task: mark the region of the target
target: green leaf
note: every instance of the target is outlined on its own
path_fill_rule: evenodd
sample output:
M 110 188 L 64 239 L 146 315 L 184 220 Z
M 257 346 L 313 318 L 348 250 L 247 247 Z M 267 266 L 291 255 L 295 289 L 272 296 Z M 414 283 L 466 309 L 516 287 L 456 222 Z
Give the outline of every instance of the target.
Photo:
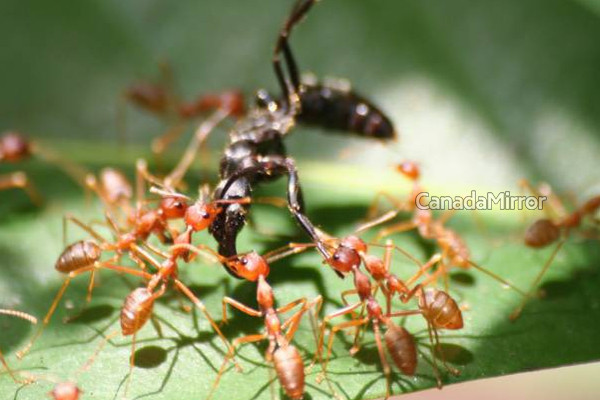
M 600 305 L 596 292 L 600 279 L 596 265 L 599 254 L 597 242 L 573 240 L 565 245 L 543 282 L 545 298 L 530 301 L 518 322 L 510 323 L 508 316 L 521 297 L 485 275 L 469 270 L 453 272 L 449 291 L 464 308 L 465 329 L 439 332 L 449 363 L 461 371 L 460 377 L 443 376 L 444 384 L 598 359 L 600 355 L 593 335 L 599 329 Z M 21 363 L 9 358 L 14 369 L 59 380 L 75 379 L 89 397 L 106 399 L 122 397 L 127 375 L 131 338 L 119 337 L 104 347 L 89 370 L 78 376 L 76 372 L 96 350 L 105 335 L 119 329 L 118 314 L 124 298 L 139 283 L 109 271 L 102 273 L 91 304 L 85 305 L 86 277 L 76 278 L 45 332 L 32 351 Z M 7 193 L 12 202 L 5 203 L 0 233 L 2 304 L 13 304 L 40 317 L 44 315 L 62 280 L 52 266 L 62 249 L 62 214 L 68 211 L 86 220 L 101 218 L 97 205 L 85 208 L 79 189 L 37 161 L 28 170 L 50 202 L 42 208 L 30 207 L 23 193 Z M 129 397 L 194 399 L 206 397 L 224 356 L 224 347 L 201 314 L 182 312 L 177 297 L 171 292 L 154 307 L 163 335 L 161 339 L 149 323 L 138 335 L 135 370 Z M 483 212 L 483 229 L 465 212 L 451 219 L 451 226 L 463 235 L 472 250 L 473 259 L 523 289 L 528 286 L 552 250 L 537 251 L 525 248 L 520 239 L 523 225 L 522 212 Z M 365 214 L 374 184 L 367 182 L 373 171 L 356 171 L 349 167 L 299 162 L 310 216 L 336 235 L 348 234 Z M 340 280 L 314 253 L 310 252 L 274 263 L 270 278 L 280 305 L 301 297 L 324 296 L 326 314 L 341 306 L 340 292 L 353 288 L 351 279 Z M 358 355 L 350 357 L 351 336 L 337 334 L 328 371 L 336 391 L 345 399 L 374 398 L 383 395 L 386 386 L 370 327 Z M 219 265 L 195 262 L 181 266 L 181 277 L 203 301 L 216 320 L 221 318 L 220 300 L 225 294 L 255 308 L 255 284 L 233 280 Z M 269 368 L 264 359 L 265 344 L 242 346 L 237 355 L 244 372 L 227 371 L 216 393 L 217 398 L 253 399 L 270 397 Z M 245 228 L 239 250 L 270 250 L 290 240 L 305 241 L 285 209 L 255 204 L 251 215 L 258 230 L 274 232 L 268 236 Z M 405 326 L 417 337 L 420 353 L 416 377 L 393 374 L 393 392 L 400 393 L 435 386 L 435 381 L 425 323 L 420 316 L 407 318 Z M 4 319 L 5 332 L 0 343 L 5 354 L 13 354 L 34 331 L 25 323 Z M 234 312 L 224 331 L 229 339 L 261 332 L 262 321 Z M 395 242 L 423 261 L 432 252 L 432 245 L 408 233 L 395 236 Z M 300 348 L 308 366 L 316 345 L 307 316 L 293 342 Z M 311 399 L 329 398 L 328 385 L 315 382 L 321 368 L 317 364 L 308 374 L 306 391 Z M 44 381 L 19 389 L 18 399 L 40 398 L 52 386 Z M 417 268 L 405 259 L 395 255 L 392 271 L 407 279 Z M 281 195 L 286 187 L 278 183 L 259 191 L 258 195 Z M 14 393 L 16 387 L 5 373 L 0 380 L 1 392 Z M 340 184 L 348 174 L 366 184 L 353 187 Z M 83 232 L 70 228 L 69 241 L 87 237 Z M 214 244 L 207 235 L 199 235 L 197 243 Z M 95 146 L 96 156 L 109 153 L 107 148 Z M 384 174 L 389 179 L 402 185 L 400 177 Z M 84 155 L 90 149 L 79 145 Z
M 289 152 L 298 159 L 311 219 L 338 236 L 352 231 L 379 189 L 400 197 L 410 189 L 389 167 L 405 157 L 423 163 L 425 186 L 441 194 L 515 190 L 517 179 L 547 180 L 556 188 L 575 191 L 580 199 L 587 199 L 598 187 L 598 156 L 600 152 L 600 123 L 598 79 L 600 25 L 597 1 L 521 0 L 498 2 L 395 0 L 322 0 L 291 39 L 302 71 L 348 78 L 355 87 L 389 112 L 400 132 L 401 141 L 383 148 L 339 135 L 322 135 L 299 128 L 288 140 Z M 166 127 L 151 117 L 127 108 L 127 138 L 138 146 L 116 149 L 115 109 L 121 107 L 119 95 L 134 80 L 157 78 L 157 60 L 167 59 L 174 69 L 178 92 L 189 99 L 201 92 L 238 87 L 249 93 L 260 87 L 276 88 L 270 58 L 275 36 L 292 1 L 153 1 L 3 0 L 0 5 L 0 128 L 19 129 L 93 170 L 112 164 L 131 172 L 135 157 L 146 156 L 149 141 Z M 546 297 L 529 302 L 520 320 L 511 324 L 507 316 L 519 302 L 519 296 L 477 272 L 456 273 L 450 283 L 452 295 L 465 307 L 465 329 L 441 334 L 448 361 L 462 372 L 460 377 L 443 376 L 446 384 L 485 377 L 600 359 L 596 337 L 600 322 L 598 243 L 574 235 L 560 252 L 542 284 Z M 88 398 L 111 399 L 123 396 L 131 339 L 118 337 L 101 351 L 90 370 L 77 376 L 77 370 L 94 352 L 104 336 L 118 328 L 118 313 L 124 298 L 138 282 L 103 272 L 91 304 L 85 305 L 86 278 L 80 277 L 71 286 L 46 332 L 26 359 L 18 363 L 13 354 L 31 338 L 35 328 L 12 318 L 0 316 L 0 348 L 15 369 L 53 380 L 76 379 Z M 62 215 L 68 211 L 87 221 L 103 217 L 97 205 L 86 206 L 81 192 L 55 167 L 38 161 L 0 167 L 0 174 L 23 168 L 48 201 L 42 208 L 32 207 L 23 192 L 0 190 L 0 304 L 43 316 L 62 281 L 53 266 L 62 249 Z M 150 324 L 141 331 L 131 397 L 165 399 L 197 399 L 206 397 L 222 361 L 224 349 L 203 317 L 182 312 L 173 294 L 155 305 L 165 338 L 160 339 Z M 515 212 L 480 212 L 481 225 L 467 213 L 458 213 L 449 223 L 467 240 L 474 259 L 523 289 L 527 288 L 553 249 L 531 250 L 522 245 L 523 228 L 535 217 Z M 271 278 L 280 304 L 304 296 L 324 295 L 327 313 L 341 307 L 340 293 L 352 287 L 351 280 L 341 280 L 309 252 L 274 264 Z M 386 388 L 372 334 L 367 334 L 362 350 L 353 358 L 348 353 L 352 338 L 341 334 L 336 339 L 328 374 L 341 396 L 352 399 L 381 397 Z M 231 279 L 219 266 L 196 263 L 181 268 L 182 277 L 202 299 L 216 319 L 220 319 L 222 297 L 227 294 L 254 307 L 254 285 Z M 245 372 L 228 371 L 214 398 L 254 399 L 271 397 L 263 346 L 244 345 L 237 354 Z M 252 209 L 257 228 L 281 235 L 274 237 L 245 228 L 239 249 L 268 250 L 292 240 L 305 240 L 286 211 L 258 205 Z M 406 320 L 406 327 L 418 337 L 421 351 L 416 379 L 394 374 L 393 392 L 400 393 L 430 387 L 435 383 L 423 321 L 416 317 Z M 43 381 L 19 389 L 4 372 L 0 375 L 0 392 L 12 399 L 41 399 L 53 385 Z M 236 313 L 224 331 L 229 339 L 260 332 L 261 321 Z M 423 261 L 436 249 L 411 233 L 394 236 L 398 243 Z M 295 339 L 308 364 L 315 348 L 311 328 L 306 317 Z M 318 364 L 307 377 L 307 395 L 313 399 L 330 398 L 327 384 L 317 384 Z M 415 266 L 397 256 L 393 267 L 400 277 L 410 276 Z M 259 193 L 283 195 L 284 186 L 280 183 Z M 194 176 L 193 184 L 216 177 L 214 171 Z M 215 134 L 213 148 L 220 149 L 226 133 Z M 69 242 L 86 235 L 71 228 Z M 172 163 L 179 152 L 172 150 L 166 162 Z M 199 240 L 213 244 L 207 234 Z M 67 324 L 62 320 L 82 314 Z M 207 164 L 216 166 L 216 155 Z

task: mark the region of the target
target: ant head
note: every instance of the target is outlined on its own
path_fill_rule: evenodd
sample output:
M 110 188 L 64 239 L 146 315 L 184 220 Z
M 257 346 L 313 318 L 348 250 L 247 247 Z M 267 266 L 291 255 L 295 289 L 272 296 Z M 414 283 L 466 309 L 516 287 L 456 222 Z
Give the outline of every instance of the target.
M 211 202 L 207 203 L 199 201 L 186 209 L 184 218 L 186 225 L 190 226 L 195 231 L 200 231 L 209 227 L 222 209 Z
M 343 239 L 340 244 L 342 246 L 347 247 L 354 250 L 359 253 L 365 253 L 367 250 L 367 245 L 362 239 L 355 235 L 351 235 Z
M 0 160 L 4 160 L 9 162 L 14 161 L 18 161 L 31 154 L 31 147 L 29 142 L 22 134 L 12 131 L 3 133 L 0 137 Z
M 162 214 L 166 219 L 174 219 L 183 218 L 186 214 L 188 208 L 188 204 L 184 199 L 177 197 L 164 197 L 161 201 L 159 206 Z
M 261 277 L 268 277 L 270 270 L 270 268 L 266 260 L 256 252 L 253 251 L 246 254 L 235 256 L 227 261 L 226 266 L 231 269 L 234 274 L 249 281 L 256 281 Z
M 82 392 L 74 383 L 70 382 L 63 382 L 55 385 L 54 389 L 48 394 L 55 400 L 78 400 L 79 396 Z
M 401 173 L 406 177 L 411 180 L 415 181 L 419 179 L 420 175 L 420 170 L 419 165 L 415 163 L 410 161 L 404 161 L 396 166 L 397 171 Z
M 359 266 L 361 261 L 359 253 L 355 250 L 349 247 L 343 246 L 338 246 L 338 247 L 333 254 L 326 262 L 331 266 L 337 271 L 343 273 L 347 273 L 351 271 L 355 268 Z
M 527 246 L 536 248 L 540 247 L 544 247 L 556 241 L 560 235 L 560 229 L 554 222 L 549 219 L 539 219 L 530 226 L 525 233 L 524 241 Z

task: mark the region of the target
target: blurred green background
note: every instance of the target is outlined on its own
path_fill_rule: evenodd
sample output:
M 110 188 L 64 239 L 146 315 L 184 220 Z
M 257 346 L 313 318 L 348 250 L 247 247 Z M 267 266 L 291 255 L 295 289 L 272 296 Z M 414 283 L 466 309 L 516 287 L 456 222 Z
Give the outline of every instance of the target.
M 600 0 L 436 0 L 322 0 L 291 38 L 301 69 L 322 76 L 343 77 L 390 114 L 400 132 L 400 141 L 388 146 L 298 127 L 288 141 L 289 152 L 298 158 L 312 218 L 336 231 L 349 231 L 377 189 L 408 188 L 389 167 L 404 158 L 422 163 L 425 184 L 441 192 L 459 194 L 475 189 L 499 191 L 515 189 L 519 177 L 548 181 L 558 189 L 584 199 L 600 190 Z M 276 34 L 293 1 L 289 0 L 127 0 L 1 0 L 0 5 L 0 130 L 16 129 L 93 168 L 115 163 L 131 171 L 134 155 L 149 155 L 149 142 L 167 127 L 166 123 L 127 106 L 127 146 L 118 145 L 116 116 L 123 90 L 136 81 L 159 79 L 158 62 L 167 60 L 174 69 L 177 93 L 188 100 L 206 91 L 240 87 L 250 97 L 257 88 L 277 89 L 270 60 Z M 474 309 L 467 319 L 479 323 L 454 337 L 466 349 L 462 380 L 600 358 L 593 334 L 598 331 L 598 246 L 595 242 L 572 245 L 553 271 L 555 297 L 537 303 L 531 315 L 514 326 L 505 319 L 517 300 L 513 294 L 489 295 L 498 285 L 480 279 L 474 287 L 459 287 Z M 59 219 L 66 210 L 85 215 L 80 189 L 42 161 L 23 164 L 48 201 L 48 207 L 33 211 L 26 197 L 17 191 L 0 192 L 0 246 L 1 262 L 0 304 L 20 306 L 41 316 L 61 280 L 50 267 L 61 248 Z M 526 286 L 548 253 L 524 252 L 515 238 L 499 252 L 482 245 L 484 239 L 468 217 L 459 220 L 478 261 L 489 263 Z M 83 323 L 64 331 L 59 321 L 36 356 L 24 367 L 35 369 L 46 361 L 64 375 L 85 360 L 93 345 L 62 360 L 64 349 L 52 347 L 56 342 L 75 340 L 89 327 Z M 339 373 L 348 399 L 383 393 L 383 380 L 373 351 L 357 361 L 342 360 L 339 371 L 350 365 L 369 375 L 367 387 Z M 312 264 L 289 277 L 279 272 L 279 287 L 290 295 L 327 287 L 337 300 L 336 289 L 348 287 L 331 274 L 317 274 Z M 109 369 L 106 386 L 88 377 L 99 398 L 105 393 L 113 394 L 127 370 L 128 345 L 123 345 L 93 367 Z M 174 367 L 175 385 L 201 373 L 211 374 L 201 388 L 206 391 L 215 371 L 198 363 L 198 356 L 188 349 Z M 240 393 L 269 397 L 266 388 L 255 389 L 268 374 L 262 370 L 241 378 L 231 372 L 224 381 Z M 221 271 L 196 273 L 191 276 L 209 288 L 208 303 L 219 307 Z M 13 353 L 30 330 L 2 322 L 12 330 L 2 341 L 2 350 Z M 403 382 L 395 391 L 432 386 L 431 372 L 426 363 L 417 381 Z M 138 391 L 143 391 L 144 377 L 155 383 L 172 369 L 164 362 L 156 372 L 151 368 L 140 372 Z M 297 234 L 293 223 L 278 214 L 265 217 L 272 227 Z M 104 294 L 116 311 L 124 292 L 108 290 Z M 224 128 L 210 140 L 215 150 L 221 149 L 227 137 Z M 238 285 L 235 294 L 252 300 L 252 287 Z M 482 213 L 486 222 L 512 220 L 497 213 Z M 75 304 L 80 304 L 86 282 L 76 284 Z M 311 398 L 326 398 L 321 388 L 311 388 Z M 428 252 L 413 243 L 411 249 L 424 259 Z M 182 398 L 195 398 L 197 389 L 188 387 Z M 187 316 L 179 316 L 177 327 L 187 326 Z M 168 387 L 156 398 L 168 398 L 173 386 Z M 169 151 L 171 161 L 179 154 L 177 146 Z M 2 166 L 0 173 L 16 170 L 16 166 Z M 246 232 L 243 247 L 248 248 L 250 234 Z M 175 348 L 188 346 L 183 337 Z M 288 280 L 300 277 L 303 285 Z M 246 391 L 241 381 L 254 386 Z M 259 352 L 248 359 L 260 360 Z
M 519 176 L 547 179 L 561 188 L 584 190 L 598 183 L 598 155 L 600 151 L 600 2 L 593 0 L 460 1 L 406 0 L 323 0 L 291 39 L 302 69 L 323 76 L 344 77 L 388 111 L 399 128 L 401 139 L 397 146 L 385 149 L 365 143 L 298 131 L 290 141 L 293 154 L 329 160 L 347 144 L 365 150 L 351 159 L 381 163 L 383 150 L 388 164 L 398 159 L 398 154 L 423 162 L 428 177 L 435 182 L 445 181 L 468 188 L 477 183 L 511 186 Z M 49 141 L 59 138 L 115 143 L 115 114 L 120 93 L 134 81 L 158 79 L 157 61 L 168 60 L 174 68 L 178 92 L 187 99 L 206 91 L 238 86 L 250 94 L 258 88 L 277 89 L 269 59 L 275 35 L 292 2 L 282 0 L 238 1 L 77 0 L 4 0 L 0 5 L 0 126 L 18 129 Z M 148 144 L 148 137 L 160 133 L 154 118 L 128 108 L 128 135 L 137 143 Z

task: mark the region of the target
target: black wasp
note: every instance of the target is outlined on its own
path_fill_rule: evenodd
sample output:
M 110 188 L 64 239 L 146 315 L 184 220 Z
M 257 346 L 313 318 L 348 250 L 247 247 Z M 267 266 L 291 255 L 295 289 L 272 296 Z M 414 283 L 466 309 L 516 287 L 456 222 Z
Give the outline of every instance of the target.
M 351 90 L 332 85 L 309 82 L 301 82 L 297 66 L 289 44 L 289 36 L 293 27 L 297 25 L 313 6 L 316 0 L 298 0 L 294 5 L 277 38 L 272 61 L 277 79 L 282 92 L 281 98 L 275 100 L 264 90 L 258 91 L 257 106 L 251 109 L 243 119 L 238 122 L 230 132 L 230 141 L 220 162 L 220 181 L 213 195 L 213 200 L 230 200 L 249 197 L 254 185 L 279 178 L 284 175 L 288 176 L 287 196 L 289 209 L 297 221 L 315 243 L 324 257 L 330 257 L 313 224 L 305 214 L 305 208 L 295 161 L 287 155 L 283 140 L 297 122 L 336 131 L 351 132 L 365 137 L 387 140 L 395 139 L 396 134 L 391 121 L 373 104 Z M 220 254 L 228 258 L 237 254 L 236 239 L 245 222 L 249 204 L 228 203 L 219 205 L 222 209 L 210 227 L 210 231 L 218 243 Z M 287 77 L 282 66 L 281 54 L 285 63 Z

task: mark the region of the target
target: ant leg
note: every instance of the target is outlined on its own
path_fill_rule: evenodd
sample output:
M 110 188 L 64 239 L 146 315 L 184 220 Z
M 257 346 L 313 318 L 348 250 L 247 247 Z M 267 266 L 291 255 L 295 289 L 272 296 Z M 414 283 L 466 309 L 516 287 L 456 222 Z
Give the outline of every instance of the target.
M 0 315 L 7 315 L 17 317 L 28 321 L 33 324 L 37 324 L 37 318 L 34 317 L 26 313 L 20 311 L 14 310 L 4 309 L 0 309 Z M 15 383 L 20 384 L 26 384 L 30 383 L 30 379 L 26 379 L 22 380 L 18 379 L 12 370 L 9 366 L 3 355 L 0 350 L 0 361 Z
M 528 294 L 516 287 L 512 284 L 498 275 L 483 267 L 469 260 L 468 263 L 474 268 L 480 271 L 496 280 L 504 285 L 506 285 L 526 299 L 530 296 Z
M 12 370 L 9 366 L 3 355 L 1 351 L 0 352 L 0 361 L 12 379 L 16 384 L 19 384 L 26 383 L 26 381 L 22 381 L 18 379 Z
M 286 334 L 286 339 L 288 342 L 291 341 L 298 327 L 301 316 L 308 310 L 315 307 L 315 314 L 318 314 L 318 312 L 322 306 L 323 301 L 323 297 L 320 295 L 314 299 L 307 303 L 305 298 L 300 300 L 304 300 L 302 308 L 295 313 L 287 320 L 282 323 L 282 329 L 286 329 L 289 325 L 290 327 Z M 277 311 L 279 314 L 279 308 Z M 285 310 L 280 312 L 286 312 Z
M 405 221 L 392 225 L 379 231 L 375 238 L 375 242 L 385 237 L 392 235 L 392 234 L 411 230 L 417 227 L 417 224 L 412 221 Z
M 310 248 L 316 247 L 315 243 L 293 243 L 293 242 L 269 252 L 263 255 L 263 257 L 267 262 L 269 264 L 284 258 L 291 255 L 300 253 Z
M 243 344 L 255 342 L 263 340 L 267 338 L 267 334 L 257 334 L 253 335 L 250 335 L 238 338 L 233 341 L 218 372 L 218 374 L 206 400 L 210 400 L 218 386 L 218 385 L 227 365 L 234 357 L 235 353 L 235 349 L 239 346 Z
M 76 271 L 70 272 L 65 280 L 62 285 L 54 299 L 49 310 L 45 316 L 40 327 L 32 338 L 23 349 L 17 352 L 17 358 L 22 359 L 29 351 L 35 342 L 41 335 L 44 329 L 49 322 L 60 300 L 64 294 L 72 279 L 83 273 L 87 272 L 95 268 L 94 266 L 89 266 Z
M 100 263 L 96 262 L 94 265 L 70 272 L 66 278 L 54 299 L 49 310 L 45 316 L 39 329 L 23 349 L 17 352 L 17 358 L 22 359 L 29 351 L 36 341 L 41 335 L 48 324 L 59 303 L 72 279 L 84 273 L 95 269 L 104 268 L 143 277 L 149 279 L 152 275 L 128 268 L 105 263 Z
M 382 198 L 386 200 L 397 210 L 403 210 L 407 205 L 403 202 L 399 202 L 398 200 L 388 193 L 383 191 L 378 191 L 375 196 L 369 207 L 367 212 L 366 219 L 369 220 L 373 219 L 377 215 Z
M 164 152 L 169 145 L 180 137 L 183 133 L 187 125 L 182 121 L 178 121 L 163 134 L 153 139 L 151 143 L 151 149 L 153 153 L 156 157 L 161 157 Z
M 382 366 L 386 380 L 386 394 L 384 399 L 388 399 L 390 395 L 391 383 L 391 370 L 383 349 L 383 345 L 381 339 L 381 335 L 380 328 L 378 323 L 373 323 L 374 333 L 375 333 L 375 337 L 377 348 Z
M 211 325 L 213 329 L 218 335 L 225 345 L 229 351 L 232 351 L 232 346 L 228 340 L 224 336 L 219 327 L 215 322 L 209 313 L 205 306 L 193 293 L 187 286 L 177 279 L 174 279 L 174 282 L 177 288 L 192 301 L 192 302 L 204 315 L 207 319 Z M 234 360 L 234 364 L 239 371 L 241 369 L 238 363 Z
M 327 375 L 327 369 L 328 363 L 332 353 L 333 341 L 337 332 L 347 328 L 355 327 L 369 323 L 369 318 L 364 318 L 361 320 L 355 320 L 343 322 L 339 324 L 332 327 L 329 337 L 327 347 L 327 353 L 324 360 L 320 359 L 322 371 L 322 375 L 316 380 L 325 379 L 329 382 L 330 389 L 332 388 L 331 384 Z
M 135 359 L 135 354 L 136 340 L 137 332 L 134 332 L 132 336 L 132 344 L 131 351 L 129 359 L 130 363 L 129 373 L 127 379 L 125 387 L 124 396 L 124 398 L 127 398 L 127 396 L 132 379 L 133 371 L 134 373 Z
M 437 357 L 435 352 L 438 348 L 439 343 L 436 341 L 434 342 L 432 331 L 434 329 L 429 321 L 427 323 L 427 328 L 428 334 L 432 348 L 431 347 L 432 359 L 432 364 L 434 371 L 436 377 L 437 387 L 441 389 L 443 385 L 441 379 L 441 375 L 439 371 L 439 368 L 437 364 Z
M 280 314 L 281 313 L 285 313 L 289 311 L 299 305 L 300 305 L 304 306 L 301 308 L 304 308 L 307 303 L 307 299 L 303 297 L 302 297 L 276 309 L 276 313 Z
M 5 190 L 13 188 L 21 189 L 27 194 L 30 199 L 36 206 L 40 206 L 43 202 L 41 197 L 24 172 L 16 172 L 6 175 L 0 176 L 0 190 Z
M 317 351 L 315 355 L 315 359 L 313 361 L 313 365 L 317 359 L 323 364 L 322 355 L 322 348 L 324 344 L 324 340 L 325 332 L 327 324 L 331 319 L 347 314 L 351 313 L 357 308 L 363 304 L 362 300 L 352 305 L 347 306 L 328 315 L 324 317 L 320 327 L 319 336 L 317 347 Z
M 200 124 L 180 161 L 174 169 L 165 177 L 164 181 L 166 187 L 173 188 L 179 184 L 194 160 L 201 146 L 205 141 L 208 136 L 223 120 L 229 116 L 229 112 L 218 108 L 209 118 Z
M 108 335 L 102 340 L 100 344 L 94 352 L 82 366 L 76 371 L 75 376 L 76 378 L 83 373 L 89 370 L 97 357 L 109 341 L 119 334 L 119 330 L 115 330 Z
M 552 263 L 556 255 L 559 251 L 565 242 L 565 239 L 562 239 L 556 246 L 548 259 L 541 270 L 537 275 L 530 287 L 522 301 L 516 309 L 510 314 L 509 319 L 513 321 L 517 319 L 520 315 L 528 299 L 533 296 L 533 292 Z
M 228 297 L 224 297 L 222 300 L 222 313 L 223 319 L 222 323 L 228 323 L 227 308 L 227 304 L 248 315 L 255 317 L 262 317 L 262 312 L 258 310 L 253 309 L 243 304 L 232 298 Z
M 89 171 L 80 165 L 67 160 L 63 155 L 55 153 L 55 152 L 47 148 L 42 148 L 36 143 L 32 143 L 32 153 L 49 163 L 57 166 L 79 186 L 85 187 L 85 178 L 89 172 Z
M 410 278 L 406 282 L 406 286 L 410 287 L 424 274 L 436 264 L 442 260 L 442 254 L 434 254 L 425 264 L 421 265 L 419 270 Z
M 101 243 L 106 243 L 106 239 L 105 239 L 94 229 L 89 225 L 83 222 L 76 217 L 70 214 L 65 214 L 63 217 L 63 242 L 66 246 L 67 236 L 67 226 L 68 222 L 74 223 Z
M 460 375 L 460 371 L 448 365 L 444 354 L 442 350 L 437 329 L 435 329 L 432 325 L 432 330 L 434 334 L 435 339 L 438 352 L 441 358 L 442 363 L 447 370 L 447 371 L 453 375 L 458 376 Z

